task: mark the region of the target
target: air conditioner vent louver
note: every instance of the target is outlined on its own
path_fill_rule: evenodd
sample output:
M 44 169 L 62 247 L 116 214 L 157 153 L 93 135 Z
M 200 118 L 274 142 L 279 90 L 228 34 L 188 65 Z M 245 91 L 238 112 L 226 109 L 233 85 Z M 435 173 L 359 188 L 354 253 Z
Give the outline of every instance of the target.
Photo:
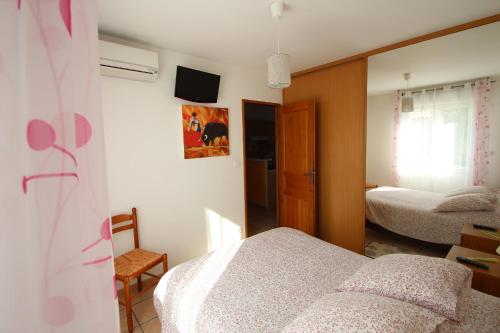
M 123 45 L 106 41 L 99 41 L 100 45 L 100 67 L 102 75 L 121 78 L 151 82 L 157 80 L 158 76 L 158 54 L 155 52 Z

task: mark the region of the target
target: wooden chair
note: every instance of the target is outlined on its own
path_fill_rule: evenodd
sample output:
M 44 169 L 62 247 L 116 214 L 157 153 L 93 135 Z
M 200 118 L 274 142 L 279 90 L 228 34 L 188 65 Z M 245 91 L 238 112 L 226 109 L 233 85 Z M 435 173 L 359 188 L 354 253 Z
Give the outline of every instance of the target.
M 116 279 L 123 282 L 124 286 L 124 301 L 119 300 L 120 304 L 125 306 L 127 318 L 128 333 L 133 333 L 132 306 L 132 299 L 141 295 L 150 289 L 156 286 L 161 277 L 147 272 L 149 270 L 158 265 L 163 263 L 163 273 L 167 273 L 168 267 L 167 254 L 162 254 L 146 251 L 139 248 L 139 238 L 137 224 L 137 212 L 136 208 L 132 208 L 132 214 L 121 214 L 112 217 L 112 234 L 128 230 L 133 229 L 135 249 L 115 258 L 114 262 L 116 274 Z M 137 291 L 133 296 L 130 287 L 130 282 L 137 277 Z M 143 285 L 141 278 L 143 274 L 152 277 Z M 131 223 L 122 224 L 122 223 L 131 221 Z M 114 227 L 117 224 L 122 225 Z

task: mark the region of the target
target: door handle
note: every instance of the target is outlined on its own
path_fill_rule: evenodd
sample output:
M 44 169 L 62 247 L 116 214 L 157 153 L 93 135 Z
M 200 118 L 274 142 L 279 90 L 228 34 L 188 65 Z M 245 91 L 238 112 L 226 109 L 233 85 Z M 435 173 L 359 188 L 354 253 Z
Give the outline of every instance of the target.
M 315 181 L 315 171 L 313 170 L 311 170 L 303 174 L 306 176 L 308 176 L 310 185 L 314 185 Z

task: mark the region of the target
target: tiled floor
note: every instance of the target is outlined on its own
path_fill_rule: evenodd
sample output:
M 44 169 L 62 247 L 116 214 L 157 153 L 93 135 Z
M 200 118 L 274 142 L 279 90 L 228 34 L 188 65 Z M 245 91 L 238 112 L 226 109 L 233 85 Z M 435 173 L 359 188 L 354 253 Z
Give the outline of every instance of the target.
M 408 253 L 416 253 L 422 255 L 445 258 L 451 246 L 430 243 L 413 239 L 396 234 L 382 228 L 374 224 L 367 222 L 365 230 L 365 246 L 368 246 L 372 242 L 376 242 L 395 246 Z
M 248 236 L 252 236 L 257 234 L 277 227 L 276 213 L 276 209 L 267 209 L 263 207 L 251 204 L 248 204 L 247 208 L 248 214 Z
M 133 317 L 134 329 L 133 333 L 157 333 L 161 332 L 161 325 L 153 304 L 153 298 L 152 298 L 154 287 L 139 297 L 133 300 Z M 120 312 L 120 320 L 121 332 L 128 332 L 125 308 L 121 304 L 119 308 Z M 119 294 L 120 299 L 123 299 L 122 290 Z M 135 290 L 135 284 L 132 288 Z

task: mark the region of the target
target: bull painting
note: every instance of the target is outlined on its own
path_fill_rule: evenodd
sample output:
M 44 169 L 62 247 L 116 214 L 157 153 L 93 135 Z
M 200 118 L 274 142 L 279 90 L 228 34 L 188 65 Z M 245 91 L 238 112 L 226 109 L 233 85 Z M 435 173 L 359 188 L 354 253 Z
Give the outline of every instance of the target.
M 228 108 L 204 107 L 206 106 L 182 105 L 184 143 L 184 155 L 185 159 L 218 156 L 229 156 L 228 116 Z
M 222 139 L 223 137 L 228 138 L 228 129 L 226 125 L 222 123 L 218 123 L 212 122 L 206 124 L 202 134 L 201 133 L 201 138 L 205 145 L 205 146 L 209 146 L 213 145 L 214 141 L 218 138 Z

